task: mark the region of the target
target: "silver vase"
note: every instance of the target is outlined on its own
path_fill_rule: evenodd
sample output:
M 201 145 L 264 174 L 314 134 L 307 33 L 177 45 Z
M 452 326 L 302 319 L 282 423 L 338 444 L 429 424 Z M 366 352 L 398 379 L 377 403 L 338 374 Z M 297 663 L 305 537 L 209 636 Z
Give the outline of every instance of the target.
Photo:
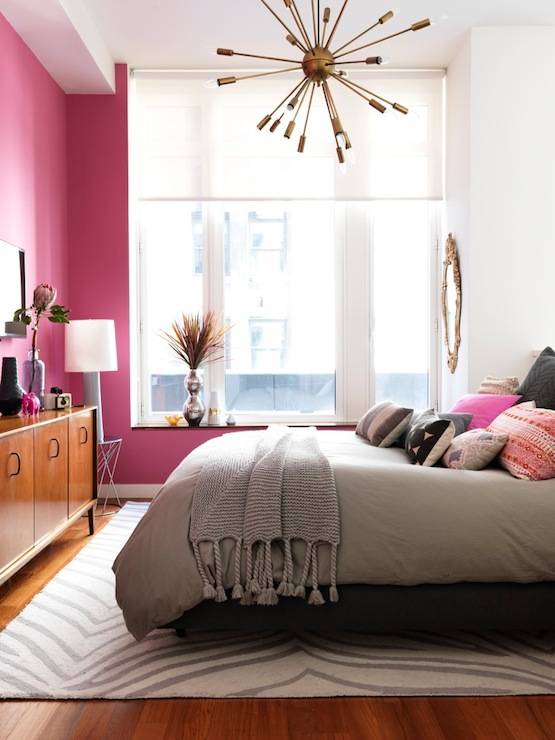
M 197 373 L 196 369 L 191 369 L 185 379 L 185 386 L 189 394 L 183 408 L 183 415 L 189 426 L 195 427 L 200 425 L 205 413 L 205 405 L 200 396 L 203 386 L 202 378 Z

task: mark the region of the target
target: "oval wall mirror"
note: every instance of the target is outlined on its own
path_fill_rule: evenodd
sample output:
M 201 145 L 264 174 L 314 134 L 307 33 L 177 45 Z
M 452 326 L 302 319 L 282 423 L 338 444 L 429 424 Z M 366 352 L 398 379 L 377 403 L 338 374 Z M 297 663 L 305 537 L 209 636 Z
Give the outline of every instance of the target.
M 442 307 L 444 330 L 444 339 L 447 351 L 447 361 L 450 372 L 454 373 L 457 367 L 459 350 L 461 342 L 461 330 L 460 332 L 462 299 L 461 277 L 456 242 L 451 232 L 446 240 L 445 255 L 443 266 L 442 297 Z

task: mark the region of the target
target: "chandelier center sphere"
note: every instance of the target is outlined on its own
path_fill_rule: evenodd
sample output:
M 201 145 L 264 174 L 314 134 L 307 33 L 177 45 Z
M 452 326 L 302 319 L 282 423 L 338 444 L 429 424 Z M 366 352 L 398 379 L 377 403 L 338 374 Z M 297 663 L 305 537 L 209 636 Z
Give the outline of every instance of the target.
M 329 50 L 320 46 L 315 46 L 313 49 L 308 51 L 303 58 L 302 66 L 305 76 L 313 82 L 320 83 L 326 80 L 335 71 L 334 58 Z

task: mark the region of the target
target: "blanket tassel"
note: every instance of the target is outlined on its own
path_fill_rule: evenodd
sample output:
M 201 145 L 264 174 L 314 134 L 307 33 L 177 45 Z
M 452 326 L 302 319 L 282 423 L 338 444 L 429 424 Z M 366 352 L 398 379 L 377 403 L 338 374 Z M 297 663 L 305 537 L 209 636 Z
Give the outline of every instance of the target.
M 259 546 L 264 548 L 264 573 L 263 578 L 265 581 L 265 586 L 257 600 L 257 604 L 264 606 L 273 606 L 277 605 L 279 598 L 273 584 L 273 571 L 272 564 L 271 541 L 264 542 Z
M 329 598 L 330 602 L 335 603 L 339 602 L 339 596 L 336 582 L 337 572 L 337 545 L 332 543 L 331 548 L 330 578 Z
M 242 544 L 242 540 L 237 537 L 235 545 L 235 562 L 234 577 L 235 583 L 232 592 L 232 599 L 237 600 L 241 600 L 244 594 L 243 587 L 241 583 L 241 566 Z
M 197 567 L 203 583 L 203 599 L 208 600 L 214 600 L 216 597 L 216 589 L 212 586 L 208 580 L 200 554 L 198 542 L 194 541 L 193 544 L 193 549 Z
M 294 595 L 296 597 L 304 599 L 306 598 L 306 581 L 308 577 L 309 570 L 311 561 L 312 547 L 311 543 L 307 542 L 306 545 L 305 555 L 305 559 L 302 573 L 300 581 L 295 590 Z
M 318 587 L 318 568 L 317 545 L 313 543 L 312 548 L 312 589 L 308 601 L 309 605 L 320 606 L 324 604 L 325 600 L 321 592 Z
M 216 592 L 215 601 L 218 603 L 222 603 L 228 600 L 223 586 L 222 567 L 220 548 L 220 544 L 218 541 L 214 541 L 213 546 L 214 556 L 216 571 Z

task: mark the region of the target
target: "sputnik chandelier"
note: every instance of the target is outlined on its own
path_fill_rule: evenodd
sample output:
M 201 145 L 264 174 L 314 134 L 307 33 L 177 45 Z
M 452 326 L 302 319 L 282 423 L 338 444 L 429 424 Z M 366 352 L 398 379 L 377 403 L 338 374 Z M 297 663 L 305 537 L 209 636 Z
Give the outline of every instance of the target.
M 331 18 L 331 11 L 328 6 L 320 14 L 320 0 L 311 0 L 312 28 L 310 33 L 303 21 L 295 0 L 283 0 L 297 30 L 292 30 L 265 0 L 260 1 L 287 32 L 286 40 L 304 54 L 301 60 L 240 52 L 225 48 L 218 48 L 216 54 L 229 57 L 236 56 L 290 63 L 296 65 L 256 74 L 224 77 L 217 80 L 218 86 L 230 85 L 239 81 L 288 73 L 301 70 L 304 76 L 280 103 L 257 124 L 257 129 L 262 130 L 272 121 L 269 131 L 275 133 L 287 111 L 293 114 L 285 129 L 284 138 L 290 139 L 306 99 L 307 104 L 302 133 L 299 138 L 297 152 L 302 153 L 305 149 L 307 129 L 316 87 L 322 90 L 332 126 L 339 163 L 344 165 L 346 152 L 353 147 L 347 133 L 344 129 L 329 84 L 332 79 L 363 99 L 378 113 L 383 114 L 388 106 L 399 113 L 407 115 L 408 108 L 396 102 L 392 102 L 349 79 L 345 71 L 337 67 L 352 64 L 379 65 L 385 63 L 381 56 L 371 56 L 361 59 L 342 59 L 347 56 L 410 32 L 416 32 L 431 25 L 430 19 L 425 19 L 412 24 L 407 28 L 354 48 L 348 48 L 371 31 L 382 26 L 394 17 L 394 11 L 389 11 L 380 17 L 377 21 L 345 43 L 332 51 L 330 47 L 349 0 L 345 0 L 328 36 L 328 28 Z

